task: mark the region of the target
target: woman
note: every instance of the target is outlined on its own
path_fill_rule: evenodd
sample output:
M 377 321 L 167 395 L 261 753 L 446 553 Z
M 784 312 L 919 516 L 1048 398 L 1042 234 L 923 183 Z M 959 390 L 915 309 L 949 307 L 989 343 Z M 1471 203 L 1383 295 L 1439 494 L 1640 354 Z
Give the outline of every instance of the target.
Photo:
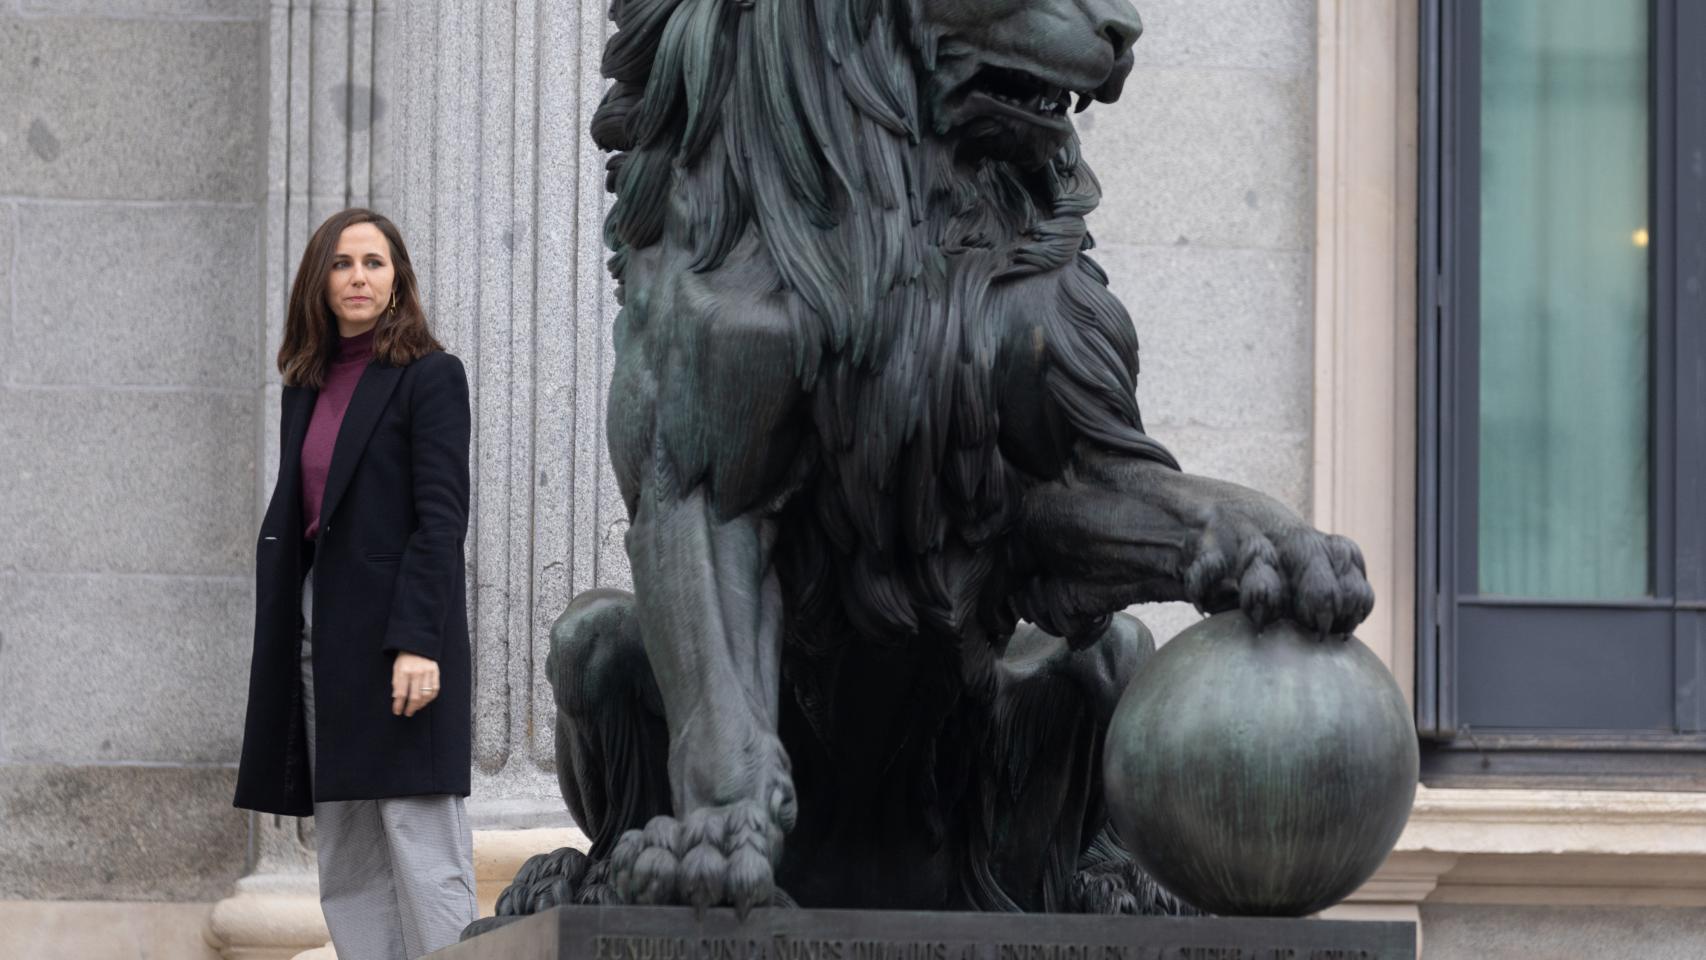
M 465 600 L 463 543 L 467 529 L 470 414 L 464 368 L 428 331 L 408 253 L 394 224 L 372 211 L 351 208 L 329 218 L 310 239 L 295 277 L 278 364 L 283 377 L 280 473 L 257 543 L 255 648 L 235 805 L 257 811 L 315 818 L 321 900 L 335 947 L 343 960 L 412 958 L 453 943 L 476 915 L 470 833 L 462 803 L 470 788 L 470 658 Z

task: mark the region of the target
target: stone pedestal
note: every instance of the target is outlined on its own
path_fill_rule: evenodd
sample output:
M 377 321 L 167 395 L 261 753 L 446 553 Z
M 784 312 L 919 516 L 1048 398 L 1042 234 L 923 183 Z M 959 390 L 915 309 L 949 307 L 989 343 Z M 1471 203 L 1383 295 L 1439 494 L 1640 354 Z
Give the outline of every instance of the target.
M 743 921 L 728 909 L 711 910 L 699 917 L 689 908 L 623 907 L 561 907 L 516 922 L 434 954 L 440 960 L 1416 960 L 1413 923 L 1235 918 L 1147 918 L 1070 915 L 942 913 L 820 910 L 759 910 Z

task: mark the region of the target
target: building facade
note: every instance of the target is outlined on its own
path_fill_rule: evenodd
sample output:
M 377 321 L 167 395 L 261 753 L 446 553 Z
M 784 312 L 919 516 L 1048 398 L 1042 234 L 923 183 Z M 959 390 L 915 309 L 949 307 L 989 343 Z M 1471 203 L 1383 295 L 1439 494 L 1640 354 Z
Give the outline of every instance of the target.
M 625 515 L 608 466 L 602 427 L 614 305 L 601 236 L 606 168 L 586 129 L 600 96 L 605 4 L 581 0 L 0 0 L 0 956 L 291 956 L 325 942 L 313 888 L 310 822 L 246 815 L 229 807 L 246 686 L 254 531 L 275 477 L 279 380 L 274 364 L 292 270 L 314 225 L 340 207 L 369 204 L 396 218 L 409 242 L 437 333 L 468 365 L 475 409 L 475 495 L 467 556 L 477 671 L 474 816 L 483 896 L 489 898 L 525 856 L 576 838 L 556 789 L 543 646 L 548 626 L 581 589 L 626 585 Z M 1535 1 L 1154 0 L 1138 4 L 1146 29 L 1123 101 L 1079 115 L 1078 128 L 1106 198 L 1090 221 L 1101 260 L 1139 329 L 1144 423 L 1191 470 L 1258 487 L 1363 546 L 1380 605 L 1361 632 L 1416 702 L 1433 758 L 1409 828 L 1386 868 L 1338 914 L 1420 920 L 1426 957 L 1706 956 L 1706 794 L 1689 774 L 1704 682 L 1685 550 L 1690 455 L 1687 442 L 1627 447 L 1619 490 L 1656 490 L 1639 520 L 1609 521 L 1596 540 L 1530 552 L 1625 548 L 1603 577 L 1671 551 L 1621 593 L 1669 606 L 1665 724 L 1632 720 L 1646 739 L 1580 736 L 1581 711 L 1481 740 L 1480 702 L 1572 703 L 1569 672 L 1500 674 L 1478 661 L 1473 631 L 1440 634 L 1438 557 L 1466 543 L 1441 517 L 1440 476 L 1482 488 L 1441 454 L 1441 412 L 1464 413 L 1462 394 L 1440 398 L 1440 373 L 1466 369 L 1434 346 L 1466 328 L 1440 312 L 1439 242 L 1475 227 L 1514 276 L 1559 268 L 1533 251 L 1546 232 L 1495 231 L 1538 211 L 1467 208 L 1442 219 L 1442 193 L 1467 181 L 1460 127 L 1473 101 L 1530 167 L 1482 171 L 1478 195 L 1547 174 L 1546 156 L 1587 147 L 1548 140 L 1532 78 L 1475 78 L 1467 36 L 1505 44 L 1544 78 L 1557 50 L 1591 63 L 1570 81 L 1597 91 L 1624 85 L 1623 103 L 1593 107 L 1604 141 L 1646 135 L 1650 149 L 1592 153 L 1597 177 L 1557 188 L 1623 197 L 1630 222 L 1675 283 L 1640 314 L 1678 357 L 1700 319 L 1701 221 L 1662 216 L 1697 198 L 1706 79 L 1687 70 L 1688 3 L 1636 0 L 1620 16 L 1574 9 L 1550 20 L 1612 26 L 1574 32 L 1519 17 Z M 1595 663 L 1607 710 L 1650 700 L 1656 687 L 1615 692 L 1628 656 L 1528 653 L 1532 660 Z M 1695 422 L 1604 393 L 1608 438 Z M 1196 618 L 1188 607 L 1136 610 L 1164 638 Z M 1684 399 L 1706 389 L 1706 376 L 1673 364 L 1668 388 Z M 1605 284 L 1641 289 L 1642 260 Z M 1478 609 L 1475 589 L 1451 593 L 1453 609 Z

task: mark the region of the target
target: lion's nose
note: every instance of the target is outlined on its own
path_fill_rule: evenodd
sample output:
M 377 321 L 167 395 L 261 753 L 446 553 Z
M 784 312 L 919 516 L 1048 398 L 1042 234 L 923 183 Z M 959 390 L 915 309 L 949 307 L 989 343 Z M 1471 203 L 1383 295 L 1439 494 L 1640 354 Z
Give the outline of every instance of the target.
M 1083 0 L 1086 11 L 1095 23 L 1098 35 L 1105 37 L 1113 47 L 1116 60 L 1122 57 L 1131 49 L 1142 33 L 1142 23 L 1136 11 L 1127 0 Z

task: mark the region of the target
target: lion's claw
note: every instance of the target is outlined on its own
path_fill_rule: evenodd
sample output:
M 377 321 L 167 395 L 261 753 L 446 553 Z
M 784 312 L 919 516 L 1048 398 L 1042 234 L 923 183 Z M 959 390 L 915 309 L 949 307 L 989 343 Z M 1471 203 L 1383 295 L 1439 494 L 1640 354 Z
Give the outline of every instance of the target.
M 753 907 L 769 905 L 775 897 L 774 866 L 780 859 L 783 827 L 757 802 L 747 801 L 723 806 L 694 809 L 684 820 L 661 816 L 653 818 L 644 829 L 625 832 L 610 856 L 615 891 L 622 902 L 646 904 L 687 904 L 699 910 L 714 906 L 733 906 L 743 918 Z
M 770 903 L 774 893 L 774 883 L 771 863 L 751 845 L 743 845 L 732 853 L 728 860 L 728 872 L 726 888 L 727 897 L 743 919 L 752 907 Z
M 1322 533 L 1307 527 L 1295 527 L 1277 536 L 1264 532 L 1258 524 L 1233 522 L 1205 532 L 1184 575 L 1185 595 L 1202 610 L 1209 613 L 1241 608 L 1259 630 L 1278 619 L 1288 619 L 1320 635 L 1347 635 L 1369 615 L 1375 599 L 1366 578 L 1362 556 L 1354 543 L 1341 536 Z
M 728 858 L 712 844 L 701 844 L 690 849 L 682 861 L 680 876 L 681 888 L 685 900 L 698 911 L 722 902 L 729 870 Z

